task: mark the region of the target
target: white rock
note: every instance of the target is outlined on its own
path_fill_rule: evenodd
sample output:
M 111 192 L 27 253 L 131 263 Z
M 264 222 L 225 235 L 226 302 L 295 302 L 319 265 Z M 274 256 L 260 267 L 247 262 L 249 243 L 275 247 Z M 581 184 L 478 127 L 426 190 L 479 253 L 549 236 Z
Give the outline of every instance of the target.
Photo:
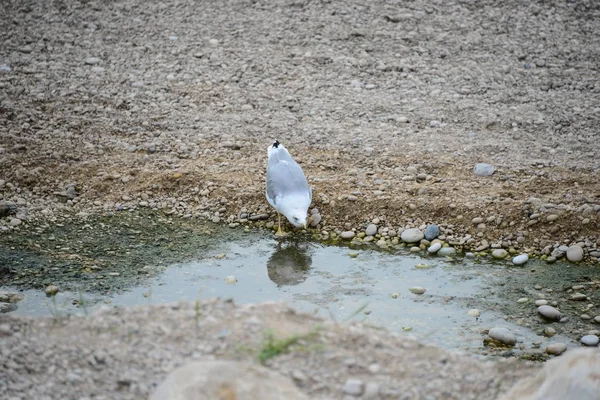
M 208 399 L 220 399 L 253 400 L 257 399 L 266 400 L 278 400 L 282 399 L 299 400 L 308 400 L 307 396 L 301 392 L 291 380 L 279 374 L 272 370 L 259 365 L 233 361 L 216 360 L 203 362 L 192 362 L 171 372 L 150 396 L 149 400 L 185 400 Z
M 401 235 L 401 238 L 404 242 L 409 243 L 415 243 L 420 241 L 424 238 L 424 234 L 419 229 L 415 228 L 411 228 L 403 231 Z
M 362 394 L 364 390 L 364 385 L 362 381 L 357 379 L 353 379 L 351 378 L 346 381 L 342 388 L 342 391 L 346 394 L 357 397 L 362 395 Z
M 433 244 L 426 250 L 431 254 L 433 254 L 437 252 L 442 248 L 442 244 L 438 242 Z
M 597 346 L 600 342 L 600 338 L 596 335 L 586 335 L 581 338 L 580 342 L 585 346 L 593 347 Z
M 473 171 L 474 174 L 480 176 L 490 176 L 495 172 L 495 168 L 492 165 L 483 163 L 479 163 L 474 166 Z
M 567 259 L 572 262 L 578 262 L 583 260 L 584 253 L 582 248 L 581 247 L 577 245 L 573 245 L 568 248 L 566 254 Z
M 225 282 L 228 284 L 234 284 L 238 282 L 237 278 L 234 276 L 230 275 L 225 278 Z
M 514 265 L 521 265 L 525 264 L 528 260 L 528 258 L 529 258 L 527 254 L 520 254 L 522 255 L 515 256 L 512 261 Z
M 86 64 L 91 65 L 95 65 L 99 63 L 100 61 L 100 59 L 96 57 L 90 57 L 85 60 L 85 62 Z
M 355 232 L 351 231 L 345 231 L 340 234 L 340 236 L 342 239 L 349 240 L 355 237 Z
M 377 232 L 377 225 L 373 224 L 369 224 L 366 229 L 364 233 L 368 236 L 375 236 L 375 235 Z
M 548 303 L 548 301 L 544 299 L 538 299 L 540 300 L 536 300 L 535 303 L 536 306 L 540 306 L 547 305 Z
M 469 316 L 476 317 L 476 318 L 480 316 L 480 311 L 477 309 L 470 309 L 467 313 Z

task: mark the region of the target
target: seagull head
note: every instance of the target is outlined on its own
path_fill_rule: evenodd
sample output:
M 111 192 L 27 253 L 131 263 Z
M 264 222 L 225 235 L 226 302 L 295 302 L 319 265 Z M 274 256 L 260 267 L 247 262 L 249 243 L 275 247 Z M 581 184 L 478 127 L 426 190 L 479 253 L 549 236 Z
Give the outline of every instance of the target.
M 298 228 L 302 227 L 306 229 L 308 224 L 307 219 L 307 211 L 302 209 L 296 208 L 298 209 L 294 209 L 288 214 L 290 215 L 286 215 L 287 218 L 291 224 Z

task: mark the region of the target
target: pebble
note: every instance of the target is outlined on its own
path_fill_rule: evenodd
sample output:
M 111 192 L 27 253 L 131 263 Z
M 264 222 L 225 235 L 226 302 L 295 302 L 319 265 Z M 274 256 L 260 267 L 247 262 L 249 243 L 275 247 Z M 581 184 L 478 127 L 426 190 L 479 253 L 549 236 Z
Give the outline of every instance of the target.
M 414 243 L 418 242 L 424 238 L 424 234 L 419 229 L 415 228 L 411 228 L 403 231 L 401 235 L 401 239 L 405 242 L 410 243 Z
M 357 258 L 359 256 L 359 252 L 355 251 L 351 251 L 347 254 L 352 258 Z
M 488 332 L 489 337 L 504 344 L 508 345 L 512 345 L 516 344 L 516 336 L 507 328 L 498 327 L 490 329 L 489 334 Z
M 10 218 L 9 222 L 10 226 L 17 226 L 21 225 L 22 221 L 20 219 L 16 218 Z
M 46 295 L 51 296 L 55 295 L 59 290 L 60 289 L 56 286 L 54 285 L 50 285 L 46 287 L 45 292 Z
M 521 298 L 517 300 L 517 303 L 521 304 L 526 303 L 530 300 L 527 298 Z
M 101 73 L 105 71 L 105 67 L 95 66 L 91 68 L 91 71 L 95 73 Z
M 546 221 L 550 222 L 554 221 L 558 219 L 558 215 L 556 214 L 551 214 L 546 217 Z
M 475 165 L 473 169 L 473 173 L 478 176 L 490 176 L 495 172 L 495 168 L 492 165 L 483 163 L 479 163 Z
M 345 383 L 342 388 L 342 391 L 346 394 L 357 397 L 362 395 L 364 390 L 364 385 L 362 381 L 358 379 L 349 378 Z
M 600 324 L 600 316 L 596 316 L 595 318 L 594 316 L 594 320 L 595 322 Z
M 225 278 L 225 282 L 228 284 L 233 284 L 237 283 L 238 280 L 237 279 L 235 276 L 230 275 Z
M 496 259 L 503 259 L 507 257 L 508 253 L 506 250 L 502 249 L 495 249 L 492 253 L 492 257 Z
M 424 294 L 426 291 L 426 289 L 422 287 L 418 286 L 413 287 L 409 288 L 409 291 L 413 293 L 414 294 L 419 294 L 417 295 Z
M 480 311 L 477 309 L 469 309 L 467 313 L 469 316 L 476 317 L 476 318 L 480 316 Z
M 544 299 L 540 299 L 535 301 L 535 305 L 539 307 L 540 306 L 547 305 L 548 303 L 548 301 Z
M 569 247 L 566 252 L 566 256 L 569 261 L 574 262 L 578 262 L 584 259 L 583 258 L 584 253 L 582 248 L 578 245 L 574 245 Z
M 322 218 L 320 214 L 314 214 L 311 216 L 311 220 L 310 225 L 311 227 L 315 227 L 321 222 Z
M 521 265 L 525 264 L 528 260 L 528 258 L 529 258 L 527 254 L 522 254 L 513 258 L 512 262 L 516 265 Z
M 548 345 L 546 348 L 546 353 L 553 355 L 559 355 L 563 353 L 567 350 L 567 345 L 563 343 L 555 343 Z
M 559 320 L 562 318 L 563 314 L 555 308 L 551 306 L 545 305 L 543 305 L 538 307 L 538 313 L 544 317 L 551 320 Z
M 600 343 L 600 339 L 598 336 L 594 335 L 586 335 L 581 338 L 580 342 L 585 346 L 592 347 L 596 347 Z
M 572 295 L 570 299 L 573 301 L 585 301 L 587 298 L 588 297 L 584 294 L 580 293 L 576 293 Z
M 435 239 L 440 235 L 440 231 L 439 227 L 435 224 L 431 224 L 426 227 L 424 231 L 424 238 L 430 241 Z
M 544 334 L 549 337 L 551 337 L 555 335 L 556 334 L 556 330 L 554 328 L 550 327 L 546 327 L 544 330 Z
M 369 382 L 365 387 L 364 393 L 363 397 L 367 399 L 375 399 L 379 398 L 380 390 L 379 384 L 375 382 Z
M 443 247 L 436 253 L 440 256 L 447 257 L 451 257 L 456 255 L 456 249 L 452 247 Z
M 439 243 L 435 243 L 429 247 L 427 251 L 431 254 L 435 254 L 437 252 L 442 248 L 442 244 L 438 242 Z
M 377 232 L 378 227 L 374 224 L 369 224 L 366 229 L 364 233 L 368 236 L 374 236 Z
M 100 61 L 100 59 L 96 57 L 90 57 L 85 60 L 86 65 L 87 64 L 90 65 L 94 65 L 99 63 Z
M 355 237 L 355 232 L 351 231 L 345 231 L 340 234 L 340 237 L 345 240 L 349 240 Z

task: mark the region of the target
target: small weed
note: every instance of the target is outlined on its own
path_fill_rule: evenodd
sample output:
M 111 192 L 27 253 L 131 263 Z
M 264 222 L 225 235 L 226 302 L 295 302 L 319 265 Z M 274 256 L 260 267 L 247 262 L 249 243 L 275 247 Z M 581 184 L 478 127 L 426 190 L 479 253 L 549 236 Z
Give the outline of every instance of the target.
M 268 360 L 281 354 L 289 352 L 291 347 L 297 344 L 301 341 L 314 338 L 318 333 L 320 326 L 318 326 L 310 332 L 302 335 L 293 335 L 289 337 L 281 339 L 277 339 L 271 331 L 266 331 L 266 339 L 262 347 L 259 352 L 258 358 L 262 365 Z M 306 350 L 306 346 L 300 346 L 298 350 L 302 349 Z

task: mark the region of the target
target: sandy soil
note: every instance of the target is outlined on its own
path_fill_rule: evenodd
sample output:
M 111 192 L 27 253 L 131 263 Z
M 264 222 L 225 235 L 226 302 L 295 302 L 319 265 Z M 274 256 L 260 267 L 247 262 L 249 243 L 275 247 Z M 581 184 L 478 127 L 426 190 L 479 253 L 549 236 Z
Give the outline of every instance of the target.
M 170 371 L 192 360 L 240 360 L 258 364 L 258 355 L 269 347 L 265 334 L 268 330 L 278 339 L 287 339 L 296 335 L 299 340 L 265 362 L 267 367 L 291 379 L 310 399 L 338 399 L 357 398 L 346 394 L 344 387 L 348 380 L 358 380 L 366 393 L 367 387 L 375 399 L 496 399 L 522 377 L 535 375 L 541 364 L 513 360 L 485 361 L 427 346 L 360 324 L 324 321 L 306 314 L 300 314 L 281 304 L 271 304 L 238 306 L 222 301 L 205 301 L 200 304 L 179 304 L 106 310 L 95 314 L 93 318 L 82 317 L 33 319 L 2 317 L 0 327 L 0 355 L 4 361 L 4 368 L 0 369 L 0 388 L 7 398 L 39 399 L 70 398 L 119 399 L 145 399 Z

